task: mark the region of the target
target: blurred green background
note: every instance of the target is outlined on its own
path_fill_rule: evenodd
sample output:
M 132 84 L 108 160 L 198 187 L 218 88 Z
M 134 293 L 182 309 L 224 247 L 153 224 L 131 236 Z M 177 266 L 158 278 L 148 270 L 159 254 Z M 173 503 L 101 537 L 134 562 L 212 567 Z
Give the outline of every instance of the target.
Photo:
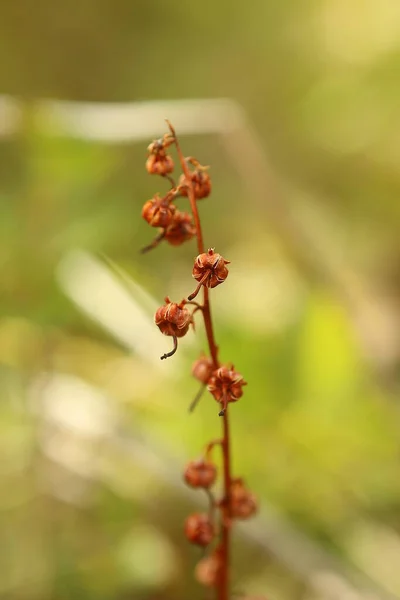
M 193 242 L 179 248 L 163 246 L 142 257 L 138 251 L 153 235 L 140 216 L 143 201 L 167 187 L 144 171 L 147 143 L 165 132 L 164 116 L 174 119 L 185 152 L 212 166 L 213 195 L 200 204 L 206 242 L 232 261 L 228 282 L 213 293 L 213 311 L 222 360 L 232 361 L 249 383 L 243 399 L 232 407 L 234 469 L 260 497 L 261 515 L 238 530 L 234 542 L 234 593 L 279 599 L 379 599 L 400 597 L 400 443 L 399 439 L 400 143 L 398 127 L 400 99 L 400 5 L 398 0 L 304 0 L 236 2 L 26 1 L 2 2 L 0 27 L 0 141 L 0 598 L 37 600 L 194 600 L 206 597 L 191 575 L 200 553 L 186 543 L 181 529 L 186 514 L 207 504 L 200 494 L 186 489 L 181 480 L 182 467 L 220 432 L 216 403 L 206 396 L 193 416 L 186 409 L 198 389 L 189 368 L 206 344 L 201 330 L 183 339 L 178 356 L 164 363 L 158 359 L 168 345 L 151 324 L 153 312 L 167 294 L 178 300 L 192 290 Z M 137 133 L 130 139 L 106 139 L 125 108 L 114 104 L 111 118 L 107 103 L 138 103 L 125 125 Z M 45 103 L 42 99 L 104 103 L 94 128 L 98 140 L 87 138 L 92 115 L 80 112 L 80 105 Z M 191 104 L 185 101 L 226 98 L 226 103 Z

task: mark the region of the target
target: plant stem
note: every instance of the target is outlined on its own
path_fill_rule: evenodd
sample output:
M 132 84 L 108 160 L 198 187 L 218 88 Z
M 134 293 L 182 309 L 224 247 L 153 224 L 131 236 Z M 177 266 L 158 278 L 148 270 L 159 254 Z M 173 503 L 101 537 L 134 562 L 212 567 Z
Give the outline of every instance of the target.
M 223 425 L 223 436 L 221 445 L 223 461 L 223 466 L 224 496 L 222 506 L 221 533 L 221 567 L 216 590 L 217 594 L 217 600 L 229 600 L 229 587 L 230 579 L 229 575 L 230 549 L 230 500 L 231 478 L 230 441 L 230 436 L 228 414 L 228 409 L 226 409 L 222 417 Z M 196 229 L 197 244 L 199 254 L 205 253 L 201 224 L 194 191 L 189 168 L 182 152 L 174 129 L 168 120 L 167 123 L 174 139 L 177 152 L 188 190 L 188 195 Z M 218 347 L 215 340 L 209 297 L 209 290 L 205 285 L 203 288 L 204 299 L 202 312 L 210 354 L 213 362 L 214 369 L 218 369 L 220 365 L 218 359 Z
M 223 439 L 222 443 L 223 463 L 224 487 L 224 499 L 223 508 L 221 549 L 222 551 L 222 564 L 225 566 L 220 578 L 225 580 L 220 587 L 225 587 L 226 591 L 221 594 L 220 598 L 224 600 L 229 600 L 229 576 L 230 554 L 230 530 L 231 526 L 230 503 L 231 475 L 230 444 L 230 435 L 228 411 L 228 406 L 222 418 L 223 424 Z

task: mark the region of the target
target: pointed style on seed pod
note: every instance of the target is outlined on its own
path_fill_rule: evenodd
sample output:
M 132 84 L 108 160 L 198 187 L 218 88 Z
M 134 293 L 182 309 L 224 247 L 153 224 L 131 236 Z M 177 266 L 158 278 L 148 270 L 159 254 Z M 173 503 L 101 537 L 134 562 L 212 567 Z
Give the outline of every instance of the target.
M 202 253 L 196 257 L 193 269 L 192 275 L 199 283 L 195 290 L 188 298 L 190 300 L 194 299 L 202 286 L 213 288 L 222 283 L 227 277 L 229 272 L 226 266 L 230 262 L 217 253 L 212 248 L 206 253 Z
M 223 407 L 218 416 L 223 416 L 228 402 L 236 402 L 243 394 L 242 387 L 248 383 L 243 380 L 243 376 L 239 373 L 235 371 L 233 366 L 222 366 L 215 371 L 214 371 L 209 381 L 207 388 L 209 392 L 213 395 L 216 401 L 221 403 Z
M 207 587 L 217 587 L 219 580 L 222 566 L 221 553 L 220 549 L 218 548 L 209 555 L 203 558 L 198 562 L 195 568 L 195 577 L 199 583 Z
M 193 238 L 196 234 L 196 230 L 193 221 L 193 217 L 188 213 L 176 210 L 174 214 L 171 222 L 165 230 L 164 234 L 164 238 L 171 246 L 177 246 Z
M 147 201 L 142 208 L 142 217 L 153 227 L 160 227 L 165 228 L 169 226 L 173 220 L 176 209 L 175 205 L 171 201 L 171 195 L 168 194 L 162 198 L 157 193 L 153 198 Z
M 230 513 L 233 518 L 244 520 L 251 517 L 257 512 L 258 508 L 257 500 L 254 494 L 252 493 L 245 487 L 242 479 L 232 480 L 230 494 Z
M 189 516 L 188 516 L 185 522 L 185 534 L 188 540 L 192 543 L 201 546 L 206 546 L 210 544 L 214 537 L 214 527 L 208 514 L 204 513 L 195 513 Z
M 191 180 L 195 197 L 197 199 L 201 199 L 210 196 L 212 186 L 210 177 L 204 167 L 198 166 L 191 174 Z M 179 181 L 179 190 L 182 196 L 188 196 L 188 189 L 187 180 L 184 174 L 182 174 Z
M 201 356 L 192 364 L 192 375 L 198 380 L 204 384 L 207 384 L 213 372 L 214 368 L 213 362 L 211 358 L 206 356 Z
M 207 489 L 213 485 L 217 476 L 217 470 L 215 465 L 210 461 L 203 458 L 197 460 L 193 460 L 188 463 L 184 472 L 184 479 L 188 485 L 194 488 L 203 488 Z
M 149 174 L 167 175 L 172 172 L 174 168 L 173 158 L 166 153 L 166 147 L 172 143 L 166 136 L 160 140 L 156 140 L 149 145 L 147 150 L 148 150 L 149 155 L 146 162 L 146 168 Z

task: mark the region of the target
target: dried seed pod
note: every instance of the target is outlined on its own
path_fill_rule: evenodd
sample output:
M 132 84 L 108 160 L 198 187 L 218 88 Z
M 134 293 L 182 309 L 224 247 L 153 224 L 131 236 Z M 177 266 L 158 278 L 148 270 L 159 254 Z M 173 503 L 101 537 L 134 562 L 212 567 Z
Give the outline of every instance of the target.
M 213 553 L 205 557 L 198 562 L 195 568 L 195 577 L 199 583 L 207 587 L 216 587 L 218 584 L 222 562 L 221 559 L 221 553 L 217 548 Z
M 162 157 L 155 155 L 150 155 L 146 161 L 146 168 L 149 174 L 155 174 L 163 176 L 172 172 L 173 172 L 174 166 L 173 160 L 171 156 L 167 155 Z
M 214 371 L 209 381 L 207 388 L 209 392 L 213 395 L 216 401 L 221 403 L 223 407 L 218 415 L 223 416 L 228 402 L 236 402 L 243 394 L 242 387 L 247 384 L 243 379 L 242 375 L 234 370 L 234 367 L 222 366 L 215 371 Z
M 178 303 L 171 302 L 167 296 L 165 299 L 166 304 L 158 308 L 155 314 L 155 323 L 163 334 L 169 336 L 174 336 L 178 338 L 183 337 L 187 332 L 192 321 L 192 316 L 189 310 L 185 306 L 185 300 L 178 304 Z
M 226 260 L 219 254 L 214 252 L 214 249 L 209 249 L 207 253 L 202 253 L 196 257 L 193 269 L 192 275 L 199 283 L 196 289 L 188 298 L 191 300 L 197 295 L 202 285 L 209 288 L 213 288 L 223 282 L 227 277 L 229 272 L 226 266 L 230 261 Z
M 194 225 L 192 216 L 188 213 L 176 210 L 176 211 L 170 224 L 165 230 L 164 239 L 170 244 L 174 246 L 178 246 L 194 237 L 196 234 L 196 230 Z
M 158 309 L 155 314 L 155 322 L 156 324 L 164 335 L 172 336 L 174 344 L 173 350 L 161 356 L 161 360 L 165 359 L 175 354 L 178 346 L 177 339 L 184 336 L 187 332 L 190 324 L 193 322 L 191 313 L 185 307 L 185 300 L 178 304 L 170 301 L 167 296 L 165 299 L 166 304 Z
M 192 369 L 192 375 L 202 383 L 207 384 L 213 372 L 214 368 L 212 359 L 210 357 L 202 356 L 196 360 L 193 364 Z
M 191 180 L 194 192 L 195 198 L 200 199 L 210 196 L 212 186 L 210 176 L 204 168 L 196 168 L 191 174 Z M 179 189 L 182 196 L 187 196 L 188 194 L 187 180 L 184 174 L 180 178 L 179 185 Z
M 146 162 L 146 169 L 151 174 L 166 175 L 172 172 L 174 168 L 173 158 L 166 153 L 166 147 L 172 142 L 165 137 L 151 143 L 148 147 L 148 151 L 149 155 Z
M 153 198 L 147 201 L 142 208 L 142 217 L 153 227 L 160 227 L 165 228 L 169 226 L 173 219 L 176 209 L 175 205 L 171 203 L 171 194 L 161 198 L 157 193 Z
M 214 527 L 208 514 L 202 513 L 195 513 L 186 518 L 185 524 L 185 534 L 187 538 L 191 543 L 202 546 L 206 546 L 211 543 L 214 537 Z
M 205 274 L 208 274 L 208 278 L 203 284 L 210 288 L 214 288 L 225 280 L 228 275 L 228 270 L 225 266 L 231 262 L 226 260 L 219 254 L 214 252 L 214 249 L 209 249 L 207 253 L 200 254 L 195 260 L 192 276 L 198 281 L 202 280 Z
M 257 511 L 258 508 L 256 496 L 248 490 L 241 479 L 232 481 L 230 493 L 230 513 L 233 518 L 242 519 L 247 519 L 254 515 Z
M 214 484 L 217 474 L 216 466 L 211 461 L 202 459 L 200 459 L 191 461 L 188 463 L 184 472 L 184 479 L 189 486 L 196 488 L 208 488 Z

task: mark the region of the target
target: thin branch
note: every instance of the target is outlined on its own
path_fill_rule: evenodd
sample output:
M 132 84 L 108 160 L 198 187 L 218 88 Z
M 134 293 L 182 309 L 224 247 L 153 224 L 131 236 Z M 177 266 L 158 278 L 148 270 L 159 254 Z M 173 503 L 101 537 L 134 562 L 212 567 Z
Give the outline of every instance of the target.
M 206 388 L 206 385 L 202 385 L 192 401 L 189 406 L 189 412 L 192 413 L 195 409 L 203 394 Z

